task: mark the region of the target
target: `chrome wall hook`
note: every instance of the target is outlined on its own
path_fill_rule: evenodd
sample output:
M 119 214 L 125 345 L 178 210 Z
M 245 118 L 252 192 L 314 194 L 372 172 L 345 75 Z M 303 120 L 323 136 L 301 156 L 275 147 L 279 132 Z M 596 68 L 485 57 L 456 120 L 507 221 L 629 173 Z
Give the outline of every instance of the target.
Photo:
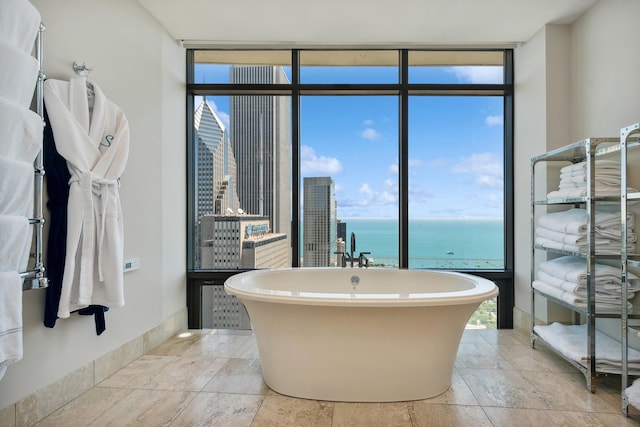
M 73 69 L 76 74 L 80 76 L 86 76 L 92 71 L 93 71 L 94 67 L 87 67 L 85 63 L 74 62 L 73 65 Z

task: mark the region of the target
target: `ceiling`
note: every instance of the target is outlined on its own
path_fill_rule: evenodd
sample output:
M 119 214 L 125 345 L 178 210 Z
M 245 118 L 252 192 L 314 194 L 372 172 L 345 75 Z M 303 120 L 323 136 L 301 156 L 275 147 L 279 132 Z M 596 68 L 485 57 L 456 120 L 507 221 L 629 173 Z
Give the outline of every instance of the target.
M 400 0 L 390 1 L 348 0 L 137 0 L 143 7 L 160 22 L 175 39 L 183 41 L 186 46 L 274 47 L 321 46 L 380 46 L 384 47 L 481 46 L 512 45 L 528 40 L 546 24 L 570 24 L 599 0 Z

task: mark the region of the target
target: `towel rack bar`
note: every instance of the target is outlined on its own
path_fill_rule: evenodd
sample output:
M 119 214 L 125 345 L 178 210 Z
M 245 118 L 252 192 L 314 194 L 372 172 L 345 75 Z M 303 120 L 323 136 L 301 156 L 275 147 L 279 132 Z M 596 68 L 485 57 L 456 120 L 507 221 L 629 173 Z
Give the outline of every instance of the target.
M 20 277 L 24 279 L 23 286 L 23 291 L 28 290 L 38 289 L 42 289 L 48 287 L 48 279 L 43 276 L 43 270 L 39 269 L 35 269 L 27 271 L 20 273 Z
M 23 283 L 23 290 L 47 288 L 48 284 L 48 280 L 46 276 L 46 270 L 42 261 L 43 257 L 43 228 L 45 221 L 43 210 L 44 170 L 42 149 L 40 150 L 34 162 L 34 172 L 35 176 L 34 189 L 34 207 L 33 218 L 29 218 L 29 223 L 34 225 L 34 247 L 35 251 L 34 258 L 34 265 L 33 269 L 19 273 L 21 278 L 25 279 Z M 44 90 L 43 85 L 45 77 L 43 62 L 44 51 L 43 50 L 43 34 L 46 28 L 41 22 L 36 39 L 36 55 L 40 68 L 36 85 L 36 102 L 35 104 L 36 112 L 40 117 L 44 125 L 44 104 L 43 100 Z

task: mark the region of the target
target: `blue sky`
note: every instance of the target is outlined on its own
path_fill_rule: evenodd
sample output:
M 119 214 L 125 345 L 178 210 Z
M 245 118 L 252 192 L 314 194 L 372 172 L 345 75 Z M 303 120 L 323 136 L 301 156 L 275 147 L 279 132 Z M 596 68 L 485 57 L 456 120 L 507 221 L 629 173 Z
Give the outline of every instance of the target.
M 411 218 L 502 218 L 503 214 L 503 139 L 503 97 L 415 96 L 409 99 L 409 214 Z M 303 176 L 331 176 L 335 182 L 339 218 L 366 217 L 398 217 L 398 98 L 394 96 L 303 96 L 301 100 L 301 172 Z M 493 67 L 426 67 L 409 76 L 411 81 L 438 83 L 496 83 L 501 81 L 501 69 Z M 332 70 L 331 74 L 319 69 L 301 76 L 303 82 L 348 83 L 357 79 L 362 83 L 390 83 L 397 77 L 382 67 L 366 73 L 356 73 Z M 209 103 L 228 124 L 228 97 L 207 97 Z M 220 82 L 224 74 L 215 75 L 200 70 L 205 82 Z

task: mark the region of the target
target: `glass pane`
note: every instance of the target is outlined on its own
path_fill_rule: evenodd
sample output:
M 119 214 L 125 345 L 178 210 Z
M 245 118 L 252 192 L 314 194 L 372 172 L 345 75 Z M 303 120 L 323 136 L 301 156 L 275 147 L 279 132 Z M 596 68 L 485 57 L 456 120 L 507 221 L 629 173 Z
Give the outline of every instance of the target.
M 398 51 L 301 51 L 300 56 L 300 82 L 308 84 L 367 84 L 398 83 L 398 60 L 399 56 Z
M 495 269 L 504 267 L 503 164 L 503 97 L 454 97 L 412 96 L 409 101 L 409 267 L 415 268 L 474 269 Z
M 290 236 L 291 203 L 290 192 L 290 179 L 291 125 L 290 98 L 282 96 L 213 96 L 205 98 L 195 96 L 194 113 L 194 223 L 193 237 L 194 269 L 222 269 L 287 267 L 291 265 Z
M 226 50 L 199 50 L 194 52 L 194 83 L 223 84 L 254 84 L 258 83 L 267 84 L 283 84 L 291 82 L 291 51 L 258 51 Z
M 301 183 L 302 196 L 300 266 L 330 266 L 357 263 L 394 267 L 398 265 L 398 171 L 397 167 L 398 145 L 398 98 L 393 96 L 309 96 L 301 98 Z M 355 248 L 351 244 L 351 233 L 355 235 Z
M 409 51 L 409 83 L 421 84 L 502 84 L 504 80 L 503 57 L 503 51 Z
M 478 308 L 472 315 L 466 325 L 466 329 L 497 329 L 497 297 L 490 300 L 483 301 Z

